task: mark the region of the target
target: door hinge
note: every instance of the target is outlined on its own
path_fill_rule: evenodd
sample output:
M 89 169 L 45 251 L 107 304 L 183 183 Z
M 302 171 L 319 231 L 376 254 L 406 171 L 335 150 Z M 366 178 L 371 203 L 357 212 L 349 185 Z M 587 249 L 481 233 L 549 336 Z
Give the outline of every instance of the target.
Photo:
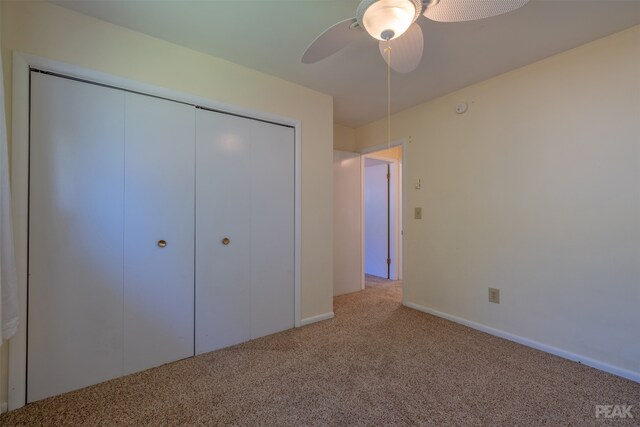
M 390 265 L 391 263 L 391 259 L 389 258 L 387 258 L 387 265 Z
M 387 180 L 390 180 L 390 174 L 391 173 L 387 172 Z

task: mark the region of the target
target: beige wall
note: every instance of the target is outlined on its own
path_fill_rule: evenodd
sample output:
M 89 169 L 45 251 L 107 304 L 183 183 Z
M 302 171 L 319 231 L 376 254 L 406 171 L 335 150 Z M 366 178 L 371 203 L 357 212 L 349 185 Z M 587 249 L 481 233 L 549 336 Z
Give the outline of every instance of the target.
M 408 219 L 405 225 L 407 301 L 620 368 L 640 376 L 640 171 L 640 25 L 633 28 L 480 83 L 393 116 L 393 138 L 410 137 L 407 152 L 407 208 L 423 207 L 423 220 Z M 386 121 L 382 120 L 355 130 L 358 148 L 384 143 Z M 497 305 L 488 302 L 488 287 L 501 288 L 501 303 Z M 470 104 L 467 112 L 458 116 L 453 109 L 462 100 Z M 423 187 L 417 191 L 412 184 L 421 177 Z
M 219 59 L 88 17 L 50 4 L 37 1 L 1 2 L 2 28 L 1 40 L 5 74 L 5 89 L 11 91 L 11 54 L 14 50 L 111 74 L 251 109 L 302 120 L 302 182 L 301 313 L 303 319 L 332 311 L 332 203 L 333 105 L 331 97 L 283 80 Z M 0 387 L 0 401 L 6 401 L 6 369 Z
M 333 133 L 334 137 L 334 141 L 333 146 L 335 150 L 351 152 L 355 152 L 356 150 L 355 129 L 335 123 L 334 124 Z

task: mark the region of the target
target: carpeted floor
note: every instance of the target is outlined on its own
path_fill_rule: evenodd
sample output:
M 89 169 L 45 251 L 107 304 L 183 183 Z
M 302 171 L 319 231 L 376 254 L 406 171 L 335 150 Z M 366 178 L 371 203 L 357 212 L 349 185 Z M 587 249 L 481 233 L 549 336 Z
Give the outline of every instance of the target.
M 399 305 L 401 288 L 397 282 L 382 286 L 368 286 L 364 291 L 335 298 L 335 319 L 277 334 L 223 350 L 188 359 L 38 402 L 0 417 L 0 425 L 162 426 L 167 425 L 319 425 L 342 426 L 365 425 L 492 426 L 545 426 L 632 425 L 640 421 L 640 384 L 635 383 L 437 318 Z M 595 418 L 595 404 L 633 404 L 633 420 L 607 420 Z
M 365 286 L 373 287 L 378 286 L 392 286 L 401 287 L 401 281 L 395 281 L 385 278 L 377 276 L 366 274 L 365 277 Z

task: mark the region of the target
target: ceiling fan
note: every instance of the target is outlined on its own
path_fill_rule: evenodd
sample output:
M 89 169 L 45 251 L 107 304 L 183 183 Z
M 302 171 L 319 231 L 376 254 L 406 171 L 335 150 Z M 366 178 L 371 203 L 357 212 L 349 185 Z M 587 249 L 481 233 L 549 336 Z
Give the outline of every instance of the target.
M 361 36 L 364 29 L 372 37 L 378 40 L 381 54 L 389 66 L 400 73 L 407 73 L 416 69 L 422 58 L 424 43 L 422 30 L 417 21 L 421 14 L 432 20 L 442 22 L 461 22 L 481 19 L 509 12 L 524 6 L 530 0 L 360 0 L 355 17 L 339 22 L 326 30 L 312 42 L 303 55 L 302 63 L 309 64 L 317 62 L 337 52 Z M 390 63 L 387 47 L 393 49 L 394 61 Z

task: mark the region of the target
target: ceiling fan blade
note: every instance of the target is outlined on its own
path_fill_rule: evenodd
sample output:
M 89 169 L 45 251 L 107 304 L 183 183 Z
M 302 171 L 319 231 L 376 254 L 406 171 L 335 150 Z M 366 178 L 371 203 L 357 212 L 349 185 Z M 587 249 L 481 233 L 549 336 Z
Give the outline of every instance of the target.
M 389 44 L 391 48 L 390 57 L 390 65 L 393 70 L 402 73 L 408 73 L 416 69 L 421 62 L 424 46 L 424 41 L 422 29 L 417 23 L 413 23 L 405 33 L 401 36 L 388 42 L 380 40 L 379 45 L 380 52 L 387 63 L 387 56 L 386 49 Z
M 361 28 L 352 29 L 349 27 L 356 21 L 354 17 L 340 22 L 327 29 L 312 42 L 306 50 L 302 58 L 303 64 L 311 64 L 319 61 L 337 52 L 355 40 L 362 32 Z
M 424 16 L 432 20 L 442 22 L 458 22 L 476 20 L 491 17 L 512 11 L 525 5 L 530 0 L 440 0 L 437 4 L 427 7 L 424 12 Z

